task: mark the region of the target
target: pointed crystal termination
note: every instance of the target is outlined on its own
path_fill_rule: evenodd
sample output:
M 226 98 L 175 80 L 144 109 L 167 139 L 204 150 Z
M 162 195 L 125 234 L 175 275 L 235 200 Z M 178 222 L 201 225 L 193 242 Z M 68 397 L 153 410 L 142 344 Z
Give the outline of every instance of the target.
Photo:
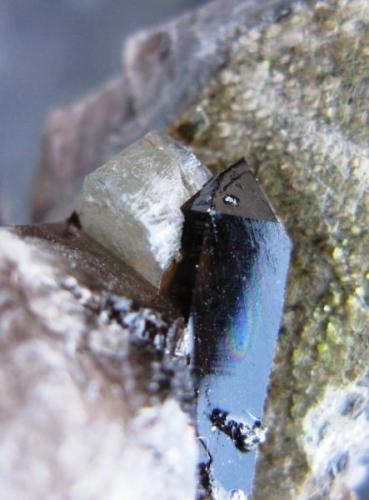
M 213 489 L 238 490 L 247 495 L 251 493 L 256 459 L 255 450 L 265 439 L 266 429 L 258 417 L 262 416 L 275 345 L 279 330 L 291 245 L 283 226 L 276 218 L 257 182 L 243 159 L 212 180 L 183 207 L 185 222 L 182 242 L 184 258 L 178 272 L 173 294 L 184 306 L 193 330 L 194 348 L 193 365 L 198 396 L 197 409 L 198 434 L 206 451 L 201 470 L 209 472 L 210 485 Z

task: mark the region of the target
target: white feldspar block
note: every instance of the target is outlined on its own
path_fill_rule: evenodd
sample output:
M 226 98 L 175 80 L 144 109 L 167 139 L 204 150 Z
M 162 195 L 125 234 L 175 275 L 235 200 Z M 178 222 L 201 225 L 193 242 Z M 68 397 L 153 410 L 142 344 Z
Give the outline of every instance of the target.
M 179 256 L 183 219 L 180 207 L 201 188 L 211 176 L 210 172 L 189 150 L 163 134 L 153 131 L 124 150 L 105 164 L 86 177 L 76 208 L 84 231 L 130 265 L 155 287 L 159 287 L 163 273 Z

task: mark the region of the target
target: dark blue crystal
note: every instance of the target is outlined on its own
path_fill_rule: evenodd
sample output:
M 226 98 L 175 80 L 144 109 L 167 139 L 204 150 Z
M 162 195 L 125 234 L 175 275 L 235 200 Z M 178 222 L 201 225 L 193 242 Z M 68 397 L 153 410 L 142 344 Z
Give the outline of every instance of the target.
M 280 324 L 291 245 L 283 226 L 276 218 L 257 182 L 244 161 L 240 161 L 212 180 L 183 207 L 185 218 L 183 241 L 184 258 L 177 275 L 176 288 L 177 299 L 185 306 L 193 336 L 194 346 L 193 365 L 197 394 L 197 431 L 204 448 L 204 462 L 208 461 L 210 488 L 219 486 L 228 491 L 238 489 L 247 494 L 251 493 L 255 467 L 255 449 L 263 440 L 265 430 L 261 421 L 276 340 Z

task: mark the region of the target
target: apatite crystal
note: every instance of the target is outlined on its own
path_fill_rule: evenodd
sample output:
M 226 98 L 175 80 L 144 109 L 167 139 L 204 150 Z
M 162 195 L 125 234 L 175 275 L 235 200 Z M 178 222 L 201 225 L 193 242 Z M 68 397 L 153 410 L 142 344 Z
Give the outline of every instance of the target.
M 121 152 L 105 164 L 86 177 L 76 208 L 83 230 L 89 235 L 134 269 L 151 284 L 158 288 L 162 285 L 163 275 L 177 259 L 179 254 L 183 220 L 181 206 L 200 189 L 211 176 L 209 170 L 186 148 L 162 133 L 153 131 Z
M 248 495 L 252 491 L 257 447 L 265 441 L 268 430 L 262 420 L 264 403 L 280 324 L 291 245 L 283 226 L 278 220 L 246 163 L 242 160 L 208 182 L 203 189 L 184 206 L 185 223 L 182 243 L 184 258 L 178 271 L 173 294 L 188 317 L 193 339 L 193 365 L 197 395 L 197 429 L 203 452 L 201 478 L 208 474 L 204 484 L 207 489 L 231 492 L 235 490 Z

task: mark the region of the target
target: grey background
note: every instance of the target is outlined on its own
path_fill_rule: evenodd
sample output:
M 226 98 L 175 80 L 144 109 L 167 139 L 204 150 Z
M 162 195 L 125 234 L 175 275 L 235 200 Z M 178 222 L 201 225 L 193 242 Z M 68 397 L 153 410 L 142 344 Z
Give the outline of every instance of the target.
M 29 220 L 29 200 L 33 177 L 38 159 L 40 140 L 46 113 L 57 105 L 68 103 L 96 87 L 106 79 L 120 71 L 122 40 L 131 32 L 160 23 L 190 8 L 204 4 L 204 0 L 0 0 L 0 205 L 6 223 L 23 223 Z

